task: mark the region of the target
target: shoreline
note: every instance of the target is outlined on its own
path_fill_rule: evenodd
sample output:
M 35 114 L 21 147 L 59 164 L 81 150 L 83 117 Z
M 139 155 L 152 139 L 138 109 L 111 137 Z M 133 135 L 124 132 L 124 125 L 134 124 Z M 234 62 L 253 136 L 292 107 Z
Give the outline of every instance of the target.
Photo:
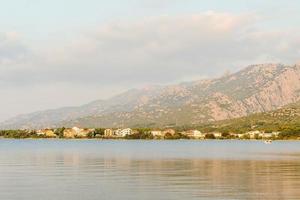
M 269 140 L 273 141 L 271 142 L 282 141 L 299 141 L 300 143 L 300 139 L 132 139 L 118 138 L 112 139 L 114 138 L 8 138 L 0 137 L 0 141 L 3 140 L 38 140 L 61 141 L 59 140 L 64 141 L 196 141 L 200 142 L 209 141 L 251 141 L 255 142 L 259 141 L 263 142 Z

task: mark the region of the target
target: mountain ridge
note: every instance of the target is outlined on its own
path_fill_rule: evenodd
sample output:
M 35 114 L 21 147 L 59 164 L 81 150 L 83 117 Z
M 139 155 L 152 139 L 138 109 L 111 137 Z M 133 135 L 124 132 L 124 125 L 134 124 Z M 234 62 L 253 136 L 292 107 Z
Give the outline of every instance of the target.
M 290 66 L 281 64 L 270 64 L 251 65 L 244 69 L 232 74 L 213 79 L 209 79 L 178 84 L 176 85 L 156 86 L 140 89 L 133 89 L 115 96 L 107 100 L 97 100 L 79 107 L 70 107 L 32 113 L 32 114 L 19 116 L 2 123 L 1 128 L 40 128 L 60 126 L 105 127 L 140 126 L 166 126 L 203 123 L 241 117 L 254 113 L 269 111 L 291 103 L 297 102 L 300 98 L 300 65 L 294 65 Z

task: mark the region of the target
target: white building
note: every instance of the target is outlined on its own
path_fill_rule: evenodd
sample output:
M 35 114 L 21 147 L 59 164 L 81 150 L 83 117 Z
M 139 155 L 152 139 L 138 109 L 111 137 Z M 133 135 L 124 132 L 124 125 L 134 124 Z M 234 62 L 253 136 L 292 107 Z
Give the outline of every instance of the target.
M 262 136 L 262 138 L 272 138 L 274 136 L 273 133 L 263 133 Z
M 72 129 L 76 134 L 77 132 L 77 134 L 81 132 L 82 129 L 81 129 L 77 127 L 73 127 Z
M 215 138 L 221 138 L 222 137 L 222 133 L 217 132 L 213 132 L 215 133 L 211 133 L 213 134 Z
M 163 136 L 163 132 L 159 130 L 155 130 L 151 131 L 151 134 L 155 137 L 159 137 Z
M 194 138 L 205 138 L 205 133 L 204 135 L 201 131 L 197 130 L 188 130 L 190 131 L 183 132 L 183 134 L 189 137 Z
M 123 130 L 119 129 L 117 129 L 113 131 L 115 133 L 113 134 L 119 137 L 121 137 L 121 131 Z
M 246 136 L 247 134 L 250 138 L 251 139 L 255 139 L 257 135 L 258 136 L 262 136 L 260 135 L 263 134 L 263 133 L 257 130 L 255 131 L 251 131 L 246 133 Z
M 280 134 L 280 132 L 272 132 L 272 133 L 274 137 L 278 137 Z
M 119 134 L 120 134 L 121 137 L 125 137 L 127 135 L 132 135 L 132 131 L 133 133 L 132 129 L 128 128 L 124 129 L 122 129 Z

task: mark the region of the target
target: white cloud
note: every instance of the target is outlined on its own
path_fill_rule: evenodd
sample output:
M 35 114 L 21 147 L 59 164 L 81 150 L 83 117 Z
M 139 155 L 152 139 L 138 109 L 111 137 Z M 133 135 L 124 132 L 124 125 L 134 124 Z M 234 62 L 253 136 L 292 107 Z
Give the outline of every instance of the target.
M 62 49 L 59 44 L 59 50 L 55 50 L 58 54 L 50 54 L 54 59 L 52 65 L 59 66 L 64 65 L 64 69 L 58 68 L 62 74 L 72 73 L 76 78 L 76 74 L 80 75 L 78 80 L 89 82 L 93 79 L 102 84 L 124 83 L 161 82 L 167 82 L 181 79 L 182 77 L 196 74 L 205 75 L 219 74 L 228 68 L 234 68 L 237 63 L 251 64 L 257 62 L 267 62 L 276 61 L 293 62 L 300 55 L 296 53 L 298 48 L 296 44 L 298 33 L 278 31 L 262 31 L 256 28 L 257 17 L 253 15 L 235 15 L 227 13 L 218 13 L 210 11 L 201 14 L 178 16 L 164 16 L 148 18 L 135 22 L 119 22 L 108 24 L 84 35 Z M 97 80 L 95 76 L 100 76 L 102 80 Z M 106 76 L 101 76 L 104 72 Z
M 172 81 L 182 74 L 181 72 L 184 67 L 186 73 L 207 73 L 206 68 L 209 65 L 217 66 L 221 63 L 220 59 L 227 47 L 230 48 L 238 42 L 239 33 L 249 26 L 250 22 L 253 18 L 250 16 L 237 16 L 225 13 L 206 12 L 202 14 L 181 16 L 165 16 L 148 18 L 135 22 L 118 22 L 105 25 L 91 32 L 85 34 L 70 43 L 64 44 L 59 43 L 55 48 L 47 49 L 40 49 L 35 53 L 35 57 L 31 58 L 32 67 L 27 69 L 22 69 L 22 74 L 29 72 L 39 76 L 31 77 L 33 81 L 40 77 L 45 81 L 57 80 L 55 81 L 68 81 L 65 76 L 72 75 L 69 81 L 81 81 L 87 83 L 96 79 L 95 75 L 102 78 L 96 81 L 102 84 L 125 80 L 125 82 L 140 82 L 144 80 L 156 82 L 165 82 Z M 105 76 L 100 75 L 105 72 Z
M 37 85 L 57 85 L 57 90 L 48 90 L 46 86 L 43 94 L 51 99 L 55 95 L 68 99 L 69 97 L 87 100 L 79 96 L 84 93 L 91 95 L 97 87 L 102 88 L 133 87 L 148 84 L 168 83 L 180 80 L 187 80 L 187 77 L 203 77 L 221 75 L 227 70 L 235 71 L 244 65 L 262 62 L 284 62 L 291 63 L 299 61 L 299 31 L 293 30 L 263 30 L 257 27 L 258 17 L 251 14 L 238 15 L 227 13 L 209 12 L 191 15 L 149 17 L 134 22 L 130 21 L 121 21 L 107 24 L 90 31 L 84 31 L 81 35 L 63 43 L 48 42 L 39 46 L 26 46 L 18 34 L 12 33 L 0 35 L 0 88 L 13 88 L 19 90 Z M 69 94 L 68 98 L 64 97 L 65 88 L 70 85 L 79 85 L 77 92 Z M 102 98 L 101 94 L 110 94 L 109 90 L 102 93 L 99 89 L 99 97 Z M 36 93 L 28 91 L 28 93 L 34 97 Z M 44 104 L 49 105 L 50 101 Z
M 28 50 L 25 45 L 21 42 L 19 33 L 13 32 L 9 32 L 1 33 L 0 31 L 0 67 L 6 66 L 9 65 L 16 64 L 21 61 L 25 58 L 27 53 L 28 53 Z

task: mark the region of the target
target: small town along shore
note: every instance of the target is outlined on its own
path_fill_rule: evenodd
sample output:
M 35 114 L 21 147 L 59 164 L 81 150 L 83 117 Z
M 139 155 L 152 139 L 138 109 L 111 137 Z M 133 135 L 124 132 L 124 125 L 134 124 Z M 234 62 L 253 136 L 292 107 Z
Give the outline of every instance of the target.
M 157 140 L 188 139 L 194 139 L 198 140 L 213 139 L 228 139 L 251 140 L 300 140 L 300 135 L 297 133 L 273 132 L 267 132 L 256 130 L 251 131 L 243 133 L 211 132 L 204 133 L 198 130 L 185 130 L 181 131 L 174 129 L 170 128 L 164 129 L 149 129 L 145 128 L 135 129 L 128 128 L 120 129 L 109 129 L 99 128 L 93 129 L 73 127 L 74 128 L 39 129 L 41 130 L 0 130 L 0 138 L 14 138 L 18 139 L 35 138 L 37 139 L 42 138 L 75 139 L 140 139 Z

